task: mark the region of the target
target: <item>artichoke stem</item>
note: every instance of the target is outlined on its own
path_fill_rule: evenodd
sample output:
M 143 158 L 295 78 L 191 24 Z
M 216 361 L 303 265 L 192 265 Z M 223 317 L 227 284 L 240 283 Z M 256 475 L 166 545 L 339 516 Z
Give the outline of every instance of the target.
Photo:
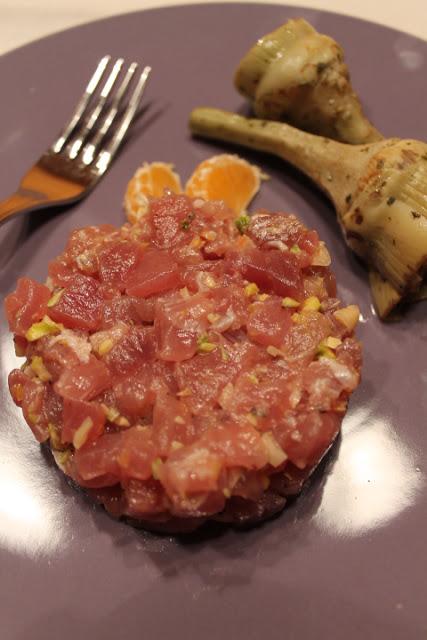
M 328 196 L 333 202 L 340 217 L 347 211 L 352 194 L 357 187 L 358 175 L 367 161 L 376 152 L 377 144 L 353 146 L 302 131 L 284 123 L 248 118 L 229 112 L 212 108 L 202 107 L 193 110 L 190 116 L 190 129 L 194 134 L 237 144 L 276 155 L 295 166 L 315 182 Z

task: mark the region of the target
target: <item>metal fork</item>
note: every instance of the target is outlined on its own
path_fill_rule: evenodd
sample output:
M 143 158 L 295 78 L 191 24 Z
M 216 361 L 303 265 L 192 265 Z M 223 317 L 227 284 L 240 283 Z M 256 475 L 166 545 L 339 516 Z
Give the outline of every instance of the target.
M 133 119 L 141 99 L 151 68 L 146 66 L 143 70 L 133 90 L 130 89 L 132 79 L 138 68 L 137 63 L 133 62 L 127 69 L 117 89 L 124 61 L 122 58 L 117 59 L 106 78 L 99 95 L 95 97 L 95 92 L 106 74 L 111 58 L 107 55 L 101 59 L 70 119 L 57 139 L 42 155 L 30 170 L 24 175 L 16 192 L 0 203 L 0 224 L 16 214 L 54 205 L 62 205 L 74 202 L 84 197 L 97 183 L 109 167 L 123 138 Z

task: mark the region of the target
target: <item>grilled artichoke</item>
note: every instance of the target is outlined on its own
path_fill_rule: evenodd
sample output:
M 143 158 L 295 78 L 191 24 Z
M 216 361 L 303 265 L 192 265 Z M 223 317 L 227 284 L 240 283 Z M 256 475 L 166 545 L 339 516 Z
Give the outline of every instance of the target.
M 190 129 L 195 134 L 238 144 L 277 155 L 298 168 L 313 180 L 332 200 L 346 241 L 349 247 L 366 262 L 371 271 L 371 287 L 378 313 L 383 319 L 403 297 L 411 299 L 420 291 L 427 262 L 427 144 L 416 140 L 386 139 L 364 145 L 350 145 L 307 133 L 283 123 L 258 119 L 248 119 L 233 113 L 211 108 L 197 108 L 190 115 Z
M 289 21 L 271 33 L 259 39 L 241 61 L 235 74 L 234 83 L 238 91 L 252 102 L 255 113 L 260 118 L 285 121 L 298 128 L 351 144 L 361 144 L 381 139 L 381 135 L 364 115 L 359 99 L 352 88 L 348 69 L 344 61 L 344 54 L 340 45 L 331 38 L 318 32 L 302 18 Z

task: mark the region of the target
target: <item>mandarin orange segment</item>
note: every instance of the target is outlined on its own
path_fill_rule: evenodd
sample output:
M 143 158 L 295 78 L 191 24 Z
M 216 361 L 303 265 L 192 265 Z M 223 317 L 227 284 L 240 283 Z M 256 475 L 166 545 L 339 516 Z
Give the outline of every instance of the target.
M 144 163 L 136 172 L 129 182 L 125 193 L 124 204 L 126 215 L 130 222 L 134 223 L 141 219 L 146 213 L 148 208 L 148 197 L 160 197 L 164 195 L 165 190 L 169 190 L 175 193 L 182 193 L 182 188 L 180 176 L 173 169 L 173 165 L 161 162 L 154 162 L 150 163 Z
M 260 188 L 261 179 L 264 177 L 259 168 L 236 155 L 222 154 L 210 158 L 199 164 L 186 184 L 185 192 L 188 196 L 205 200 L 222 200 L 237 213 L 245 210 Z

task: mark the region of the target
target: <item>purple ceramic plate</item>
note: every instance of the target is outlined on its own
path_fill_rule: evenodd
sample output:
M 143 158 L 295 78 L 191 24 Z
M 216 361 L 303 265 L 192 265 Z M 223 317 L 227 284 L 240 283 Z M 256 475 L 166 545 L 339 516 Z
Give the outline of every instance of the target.
M 307 489 L 280 517 L 248 532 L 210 530 L 201 537 L 182 540 L 143 533 L 113 520 L 71 488 L 37 444 L 7 392 L 7 372 L 17 363 L 4 319 L 1 326 L 0 531 L 0 635 L 2 640 L 153 639 L 317 640 L 325 638 L 352 640 L 413 640 L 427 637 L 426 545 L 427 353 L 426 303 L 412 307 L 401 322 L 385 326 L 373 314 L 365 272 L 344 246 L 331 208 L 317 191 L 298 174 L 274 159 L 240 150 L 242 155 L 262 166 L 271 176 L 254 203 L 275 210 L 291 210 L 318 230 L 330 249 L 342 299 L 359 303 L 364 318 L 358 333 L 364 344 L 364 378 L 345 420 L 342 436 Z M 212 105 L 238 111 L 243 105 L 230 80 L 237 61 L 257 38 L 292 17 L 302 16 L 344 45 L 354 84 L 370 117 L 384 134 L 427 139 L 427 44 L 410 36 L 369 23 L 332 14 L 277 5 L 229 4 L 169 8 L 125 15 L 78 27 L 32 44 L 0 58 L 0 198 L 9 195 L 26 169 L 54 137 L 69 114 L 96 61 L 106 52 L 154 66 L 145 100 L 146 110 L 107 176 L 85 202 L 53 217 L 42 213 L 10 222 L 0 230 L 0 290 L 3 297 L 24 273 L 43 281 L 49 259 L 61 251 L 71 229 L 82 225 L 123 222 L 122 199 L 127 180 L 142 161 L 161 160 L 174 163 L 185 179 L 198 162 L 226 147 L 192 140 L 187 131 L 188 114 L 195 105 Z

